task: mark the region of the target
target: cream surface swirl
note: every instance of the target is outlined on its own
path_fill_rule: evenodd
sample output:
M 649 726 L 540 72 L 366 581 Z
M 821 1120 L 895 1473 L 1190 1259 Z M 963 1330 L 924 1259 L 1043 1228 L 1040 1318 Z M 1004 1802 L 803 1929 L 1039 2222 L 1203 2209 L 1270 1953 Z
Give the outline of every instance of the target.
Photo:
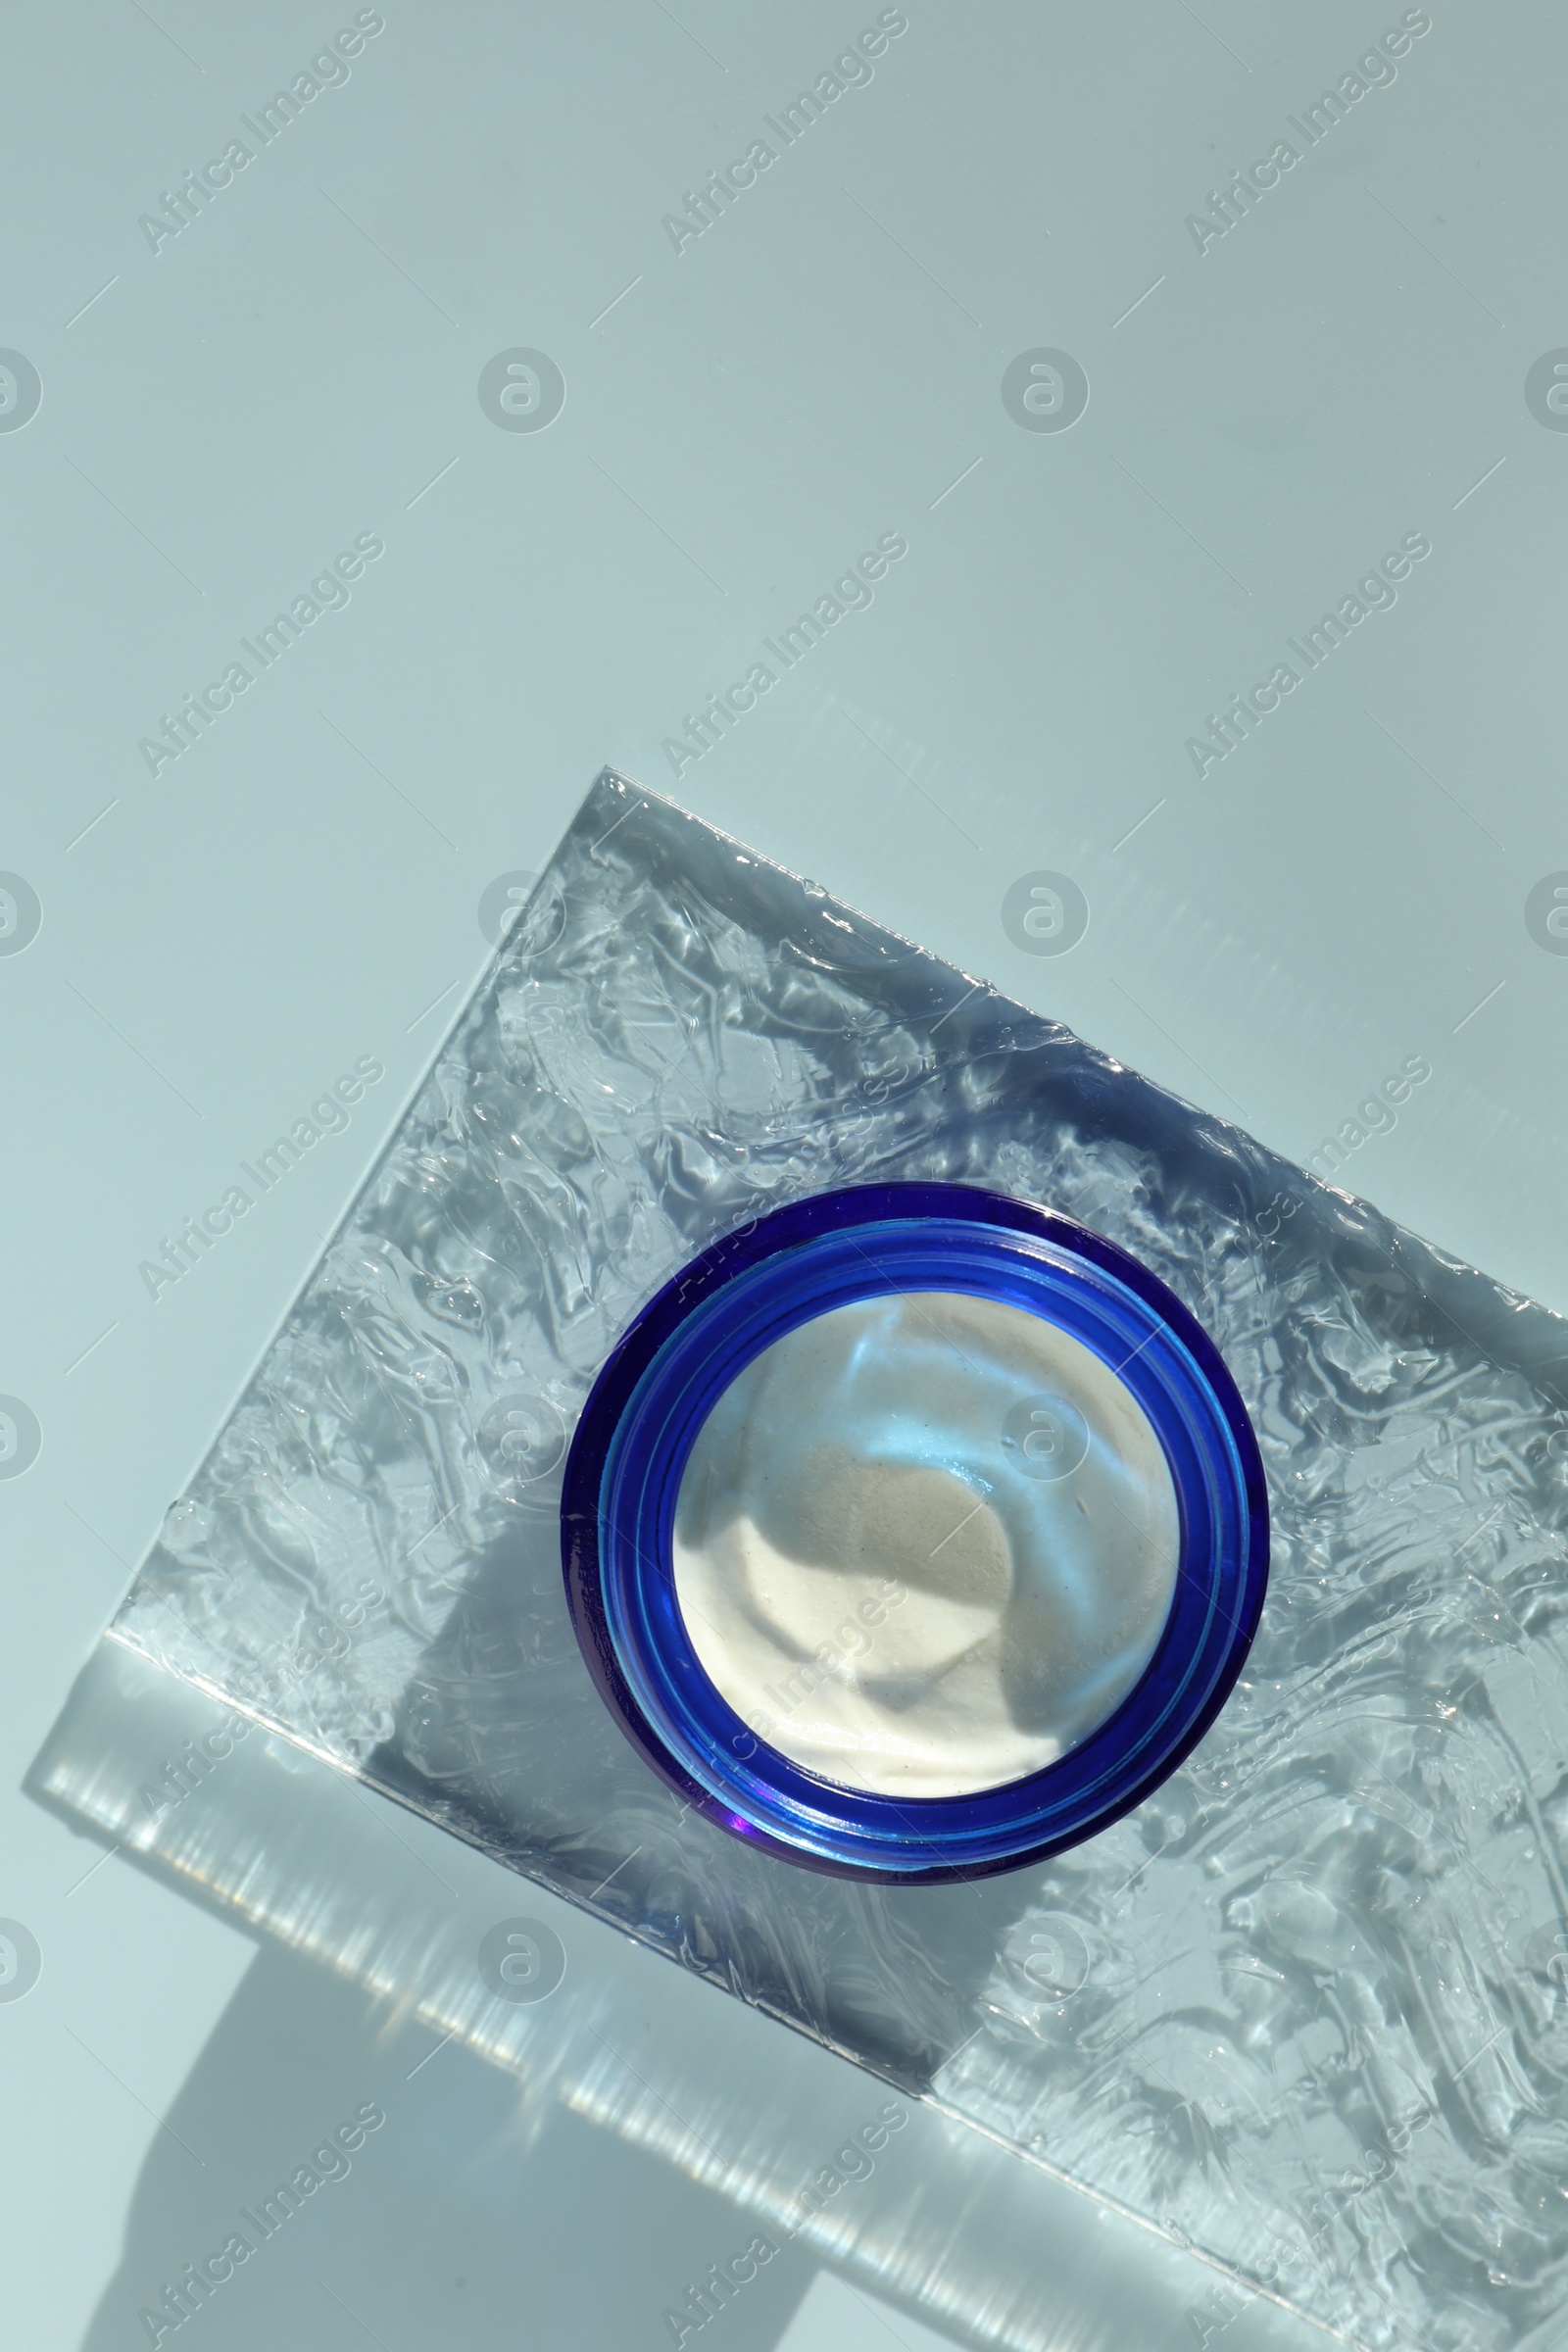
M 1172 1478 L 1152 1423 L 1116 1372 L 1071 1335 L 1019 1307 L 959 1293 L 897 1293 L 828 1311 L 791 1332 L 756 1358 L 722 1395 L 700 1432 L 681 1482 L 674 1537 L 675 1594 L 700 1663 L 722 1695 L 759 1737 L 832 1784 L 883 1793 L 941 1798 L 998 1787 L 1053 1763 L 1106 1719 L 1130 1692 L 1153 1654 L 1174 1594 L 1180 1527 Z

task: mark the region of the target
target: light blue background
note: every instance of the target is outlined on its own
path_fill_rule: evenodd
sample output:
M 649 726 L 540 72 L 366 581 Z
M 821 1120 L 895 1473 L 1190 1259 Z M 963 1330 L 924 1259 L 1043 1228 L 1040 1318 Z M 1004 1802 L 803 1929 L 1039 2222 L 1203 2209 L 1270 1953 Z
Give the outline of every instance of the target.
M 498 875 L 537 866 L 607 761 L 1301 1159 L 1349 1121 L 1374 1086 L 1419 1055 L 1432 1066 L 1396 1123 L 1353 1150 L 1342 1180 L 1459 1256 L 1568 1309 L 1561 1178 L 1567 960 L 1526 930 L 1528 892 L 1568 863 L 1561 773 L 1567 439 L 1525 404 L 1530 366 L 1567 342 L 1560 12 L 1529 0 L 1504 12 L 1436 0 L 1395 77 L 1201 253 L 1187 219 L 1406 13 L 1248 0 L 981 9 L 912 1 L 868 78 L 679 253 L 662 224 L 880 11 L 648 0 L 582 11 L 395 1 L 336 85 L 155 254 L 139 218 L 302 70 L 354 10 L 111 0 L 18 18 L 7 30 L 1 343 L 41 376 L 42 405 L 0 439 L 5 699 L 0 863 L 37 893 L 43 920 L 25 951 L 0 959 L 6 1214 L 0 1387 L 38 1416 L 43 1447 L 25 1478 L 0 1483 L 3 1783 L 14 1791 L 170 1499 L 189 1475 L 487 954 L 476 908 Z M 120 2248 L 162 2115 L 199 2065 L 240 2065 L 253 2086 L 222 2110 L 239 2164 L 248 2099 L 285 2091 L 248 2014 L 250 1944 L 11 1795 L 0 1847 L 0 1913 L 25 1921 L 45 1952 L 24 2003 L 0 2007 L 0 2230 L 19 2343 L 77 2345 Z M 386 1077 L 173 1289 L 154 1301 L 137 1268 L 362 1055 Z M 178 761 L 153 777 L 137 744 L 363 532 L 386 552 Z M 1203 778 L 1183 748 L 1409 532 L 1433 544 L 1377 613 Z M 909 553 L 702 760 L 676 777 L 662 744 L 886 532 Z M 536 348 L 566 379 L 547 430 L 503 432 L 480 408 L 480 369 L 499 352 Z M 1020 875 L 1069 874 L 1090 926 L 1059 958 L 1027 956 L 1006 936 L 1002 901 Z M 1069 431 L 1027 433 L 1006 413 L 1007 365 L 1037 347 L 1064 349 L 1091 387 Z M 630 2287 L 604 2341 L 661 2336 L 660 2286 Z M 371 2274 L 423 2260 L 395 2221 L 355 2256 Z M 303 2301 L 270 2323 L 303 2345 L 353 2327 Z M 536 2262 L 605 2260 L 593 2231 Z

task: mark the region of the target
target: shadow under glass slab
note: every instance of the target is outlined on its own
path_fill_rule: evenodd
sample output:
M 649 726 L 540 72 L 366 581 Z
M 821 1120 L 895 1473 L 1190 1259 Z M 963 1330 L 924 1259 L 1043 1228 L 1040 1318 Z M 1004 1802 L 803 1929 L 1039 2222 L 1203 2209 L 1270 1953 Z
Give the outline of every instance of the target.
M 745 2352 L 772 2346 L 820 2266 L 961 2344 L 1051 2352 L 1059 2344 L 1185 2346 L 1225 2280 L 1212 2265 L 919 2100 L 765 2019 L 425 1823 L 400 1814 L 287 1740 L 255 1729 L 234 1741 L 224 1706 L 111 1641 L 90 1661 L 30 1780 L 31 1794 L 191 1899 L 261 1936 L 261 1951 L 153 2143 L 130 2212 L 124 2253 L 81 2352 L 152 2340 L 161 2297 L 241 2231 L 256 2244 L 199 2306 L 199 2336 L 227 2350 L 353 2338 L 348 2310 L 395 2352 L 422 2343 L 487 2348 L 513 2332 L 614 2347 L 673 2342 L 715 2265 L 740 2268 L 759 2235 L 775 2251 L 705 2322 Z M 1312 2352 L 1320 2331 L 1259 2298 L 1235 2305 L 1225 2352 Z M 563 1973 L 507 1985 L 495 1963 L 495 1937 L 559 1946 Z M 214 1738 L 227 1752 L 197 1771 Z
M 527 2341 L 625 2347 L 668 2341 L 662 2311 L 749 2240 L 726 2198 L 550 2100 L 534 2099 L 456 2039 L 427 2062 L 430 2039 L 413 2021 L 396 2030 L 363 1988 L 272 1944 L 265 1944 L 184 2085 L 146 2160 L 130 2208 L 122 2256 L 79 2352 L 123 2352 L 129 2344 L 198 2340 L 226 2352 L 337 2351 L 349 2340 L 380 2341 L 392 2352 Z M 815 2269 L 804 2249 L 779 2249 L 724 2314 L 733 2352 L 769 2352 Z M 175 2325 L 172 2293 L 191 2314 Z M 309 2170 L 320 2183 L 300 2193 Z

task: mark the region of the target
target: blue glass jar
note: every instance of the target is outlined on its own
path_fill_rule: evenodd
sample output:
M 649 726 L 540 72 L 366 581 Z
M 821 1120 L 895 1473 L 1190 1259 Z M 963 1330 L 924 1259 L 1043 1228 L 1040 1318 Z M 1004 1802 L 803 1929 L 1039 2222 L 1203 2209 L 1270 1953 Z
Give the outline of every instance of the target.
M 1262 1462 L 1243 1402 L 1214 1346 L 1165 1285 L 1126 1252 L 1067 1219 L 975 1186 L 908 1183 L 826 1191 L 761 1217 L 704 1250 L 641 1312 L 601 1370 L 568 1452 L 563 1506 L 564 1564 L 572 1622 L 597 1690 L 634 1746 L 680 1795 L 735 1836 L 806 1867 L 884 1883 L 928 1883 L 1012 1870 L 1091 1837 L 1148 1796 L 1198 1741 L 1232 1689 L 1257 1626 L 1267 1579 L 1268 1525 Z M 960 1527 L 978 1526 L 938 1567 L 910 1558 L 894 1641 L 866 1606 L 842 1656 L 799 1631 L 767 1632 L 806 1663 L 787 1679 L 796 1706 L 734 1704 L 745 1684 L 711 1623 L 692 1612 L 692 1464 L 712 1481 L 748 1447 L 753 1485 L 767 1493 L 770 1447 L 779 1469 L 761 1516 L 786 1528 L 759 1589 L 819 1589 L 817 1570 L 791 1567 L 811 1548 L 789 1531 L 833 1483 L 801 1467 L 831 1458 L 840 1484 L 858 1475 L 840 1394 L 874 1400 L 876 1495 L 974 1494 Z M 1053 1739 L 1015 1723 L 1006 1692 L 1048 1687 L 1052 1660 L 1029 1657 L 1030 1630 L 1056 1621 L 1011 1608 L 1009 1637 L 975 1641 L 961 1662 L 972 1683 L 981 1658 L 998 1656 L 997 1754 L 1052 1759 L 1012 1771 L 956 1757 L 951 1722 L 936 1784 L 901 1725 L 919 1719 L 927 1695 L 909 1669 L 911 1629 L 941 1623 L 933 1657 L 964 1649 L 947 1627 L 985 1624 L 987 1578 L 1007 1577 L 1003 1525 L 1044 1528 L 1043 1552 L 1077 1544 L 1094 1514 L 1130 1558 L 1169 1524 L 1169 1558 L 1139 1569 L 1160 1607 L 1099 1716 L 1091 1705 Z M 942 1396 L 1000 1394 L 984 1349 L 992 1331 L 1045 1341 L 1089 1380 L 955 1436 L 952 1413 L 932 1410 L 931 1365 L 940 1342 Z M 824 1445 L 801 1454 L 787 1426 L 756 1418 L 764 1374 L 804 1421 L 826 1415 Z M 925 1389 L 899 1396 L 899 1354 L 871 1337 L 913 1332 Z M 1046 1518 L 1020 1516 L 1018 1476 L 1051 1482 Z M 857 1761 L 857 1725 L 894 1729 Z M 834 1370 L 813 1394 L 809 1347 Z M 1092 1584 L 1102 1544 L 1070 1568 Z M 751 1602 L 726 1623 L 753 1630 L 760 1614 Z M 792 1348 L 807 1377 L 778 1385 Z

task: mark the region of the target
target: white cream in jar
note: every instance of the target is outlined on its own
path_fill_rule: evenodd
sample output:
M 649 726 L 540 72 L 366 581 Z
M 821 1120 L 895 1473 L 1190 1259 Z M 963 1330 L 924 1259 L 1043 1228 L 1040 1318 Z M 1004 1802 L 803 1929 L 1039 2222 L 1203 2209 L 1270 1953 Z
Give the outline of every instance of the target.
M 881 1296 L 804 1322 L 755 1359 L 720 1397 L 698 1436 L 679 1489 L 673 1551 L 676 1597 L 699 1662 L 726 1701 L 754 1732 L 796 1763 L 844 1788 L 928 1798 L 968 1794 L 1013 1782 L 1054 1762 L 1103 1722 L 1130 1693 L 1152 1659 L 1174 1597 L 1180 1523 L 1171 1472 L 1148 1415 L 1114 1370 L 1069 1333 L 1016 1306 L 960 1293 L 915 1292 Z

